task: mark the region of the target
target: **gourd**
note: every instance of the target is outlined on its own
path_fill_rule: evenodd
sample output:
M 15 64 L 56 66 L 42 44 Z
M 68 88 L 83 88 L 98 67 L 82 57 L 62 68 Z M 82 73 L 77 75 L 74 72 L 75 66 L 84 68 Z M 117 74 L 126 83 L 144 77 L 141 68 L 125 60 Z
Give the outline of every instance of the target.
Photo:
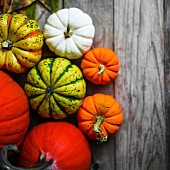
M 40 27 L 39 26 L 35 20 L 29 20 L 26 15 L 20 14 L 1 14 L 0 17 L 0 65 L 0 69 L 6 69 L 12 72 L 18 73 L 19 74 L 23 73 L 30 68 L 34 66 L 40 61 L 42 53 L 41 49 L 43 45 L 43 35 L 40 31 Z
M 47 118 L 62 119 L 67 117 L 69 115 L 74 113 L 78 110 L 81 105 L 86 92 L 86 84 L 83 78 L 82 72 L 77 66 L 73 64 L 68 60 L 64 58 L 47 58 L 40 61 L 37 66 L 31 69 L 27 76 L 27 81 L 24 87 L 26 93 L 30 100 L 29 101 L 32 108 L 37 111 L 40 116 Z
M 48 168 L 52 170 L 60 169 L 61 170 L 89 170 L 91 162 L 91 152 L 88 141 L 80 130 L 75 126 L 70 123 L 64 122 L 47 122 L 38 125 L 29 132 L 20 148 L 18 163 L 20 167 L 31 167 L 29 168 L 21 168 L 12 166 L 6 159 L 7 155 L 7 150 L 12 150 L 17 151 L 17 148 L 13 146 L 7 146 L 1 154 L 0 162 L 2 167 L 6 167 L 9 169 L 22 170 L 26 169 L 37 170 L 44 170 Z
M 21 143 L 25 135 L 28 128 L 30 119 L 29 114 L 29 106 L 27 97 L 24 92 L 22 88 L 15 82 L 13 80 L 10 76 L 2 71 L 0 71 L 0 122 L 0 149 L 2 149 L 5 145 L 9 144 L 13 144 L 19 146 Z
M 100 93 L 97 93 L 91 96 L 88 96 L 84 99 L 82 104 L 78 111 L 76 116 L 78 123 L 78 127 L 91 139 L 96 140 L 100 143 L 106 141 L 110 135 L 115 134 L 119 129 L 121 125 L 123 120 L 123 116 L 120 104 L 115 100 L 112 96 Z
M 55 13 L 51 14 L 47 20 L 47 23 L 45 24 L 43 33 L 45 38 L 45 41 L 50 50 L 61 57 L 65 57 L 69 59 L 77 59 L 83 56 L 84 53 L 88 51 L 91 47 L 92 45 L 95 32 L 95 29 L 93 25 L 92 20 L 89 15 L 85 13 L 81 10 L 77 8 L 73 8 L 65 9 L 67 8 L 59 10 Z
M 110 49 L 108 48 L 94 48 L 86 53 L 83 58 L 80 66 L 84 76 L 85 76 L 85 78 L 95 84 L 108 84 L 111 80 L 115 79 L 119 70 L 119 60 L 115 53 Z

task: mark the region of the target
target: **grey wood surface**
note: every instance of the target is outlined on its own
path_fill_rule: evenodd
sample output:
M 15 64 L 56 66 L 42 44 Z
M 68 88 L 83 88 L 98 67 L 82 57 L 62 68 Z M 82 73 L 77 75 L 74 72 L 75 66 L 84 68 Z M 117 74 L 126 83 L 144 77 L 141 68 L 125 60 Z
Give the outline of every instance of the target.
M 170 168 L 170 122 L 169 124 L 170 120 L 170 2 L 169 0 L 165 0 L 164 3 L 164 24 L 165 22 L 164 31 L 164 66 L 164 71 L 165 77 L 164 75 L 165 93 L 165 107 L 166 125 L 166 144 L 165 144 L 167 148 L 166 151 L 167 169 L 169 170 Z
M 123 125 L 117 137 L 116 144 L 116 169 L 121 170 L 135 170 L 139 169 L 143 170 L 148 169 L 157 170 L 162 169 L 166 169 L 166 118 L 164 106 L 165 105 L 164 96 L 164 30 L 163 32 L 164 24 L 164 19 L 163 14 L 164 5 L 162 0 L 126 0 L 128 1 L 120 0 L 115 0 L 114 7 L 114 34 L 115 50 L 120 59 L 121 69 L 115 84 L 115 94 L 116 98 L 122 105 L 125 118 Z
M 166 170 L 170 169 L 169 163 L 170 141 L 170 118 L 169 114 L 170 110 L 170 83 L 170 47 L 169 33 L 170 25 L 170 2 L 166 0 L 94 0 L 61 0 L 61 4 L 60 8 L 78 7 L 91 16 L 96 30 L 93 47 L 107 47 L 113 49 L 120 59 L 120 70 L 115 81 L 103 86 L 99 85 L 97 86 L 87 81 L 87 95 L 91 95 L 98 92 L 114 96 L 121 105 L 123 110 L 124 120 L 120 130 L 116 135 L 111 137 L 107 142 L 100 145 L 93 141 L 89 141 L 92 152 L 92 161 L 91 170 Z M 50 14 L 40 3 L 37 12 L 37 20 L 40 25 L 42 30 L 47 18 Z M 32 127 L 42 121 L 39 116 L 33 113 L 32 116 Z M 55 55 L 50 52 L 46 46 L 44 46 L 43 57 Z M 19 77 L 18 81 L 22 86 L 25 79 L 25 75 Z M 67 119 L 69 121 L 76 124 L 74 116 Z M 81 60 L 76 60 L 75 63 L 79 66 Z M 165 49 L 164 47 L 165 40 Z

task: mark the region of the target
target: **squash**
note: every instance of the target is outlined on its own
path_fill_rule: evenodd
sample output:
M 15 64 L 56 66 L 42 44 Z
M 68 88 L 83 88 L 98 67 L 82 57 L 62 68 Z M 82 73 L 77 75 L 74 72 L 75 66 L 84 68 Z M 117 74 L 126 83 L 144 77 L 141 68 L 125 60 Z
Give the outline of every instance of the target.
M 38 114 L 45 118 L 61 119 L 65 118 L 69 115 L 74 113 L 78 110 L 81 105 L 86 92 L 86 84 L 83 78 L 82 72 L 77 66 L 73 64 L 68 60 L 64 58 L 47 58 L 40 61 L 37 66 L 31 69 L 27 76 L 27 81 L 24 87 L 26 93 L 30 100 L 30 104 L 33 109 L 37 110 Z
M 88 96 L 84 99 L 82 104 L 80 108 L 77 113 L 76 117 L 78 122 L 78 127 L 91 139 L 96 140 L 100 143 L 104 141 L 107 141 L 108 137 L 112 134 L 114 134 L 118 131 L 123 120 L 123 116 L 120 104 L 111 96 L 100 93 L 97 93 L 91 96 Z
M 40 27 L 39 26 L 35 20 L 29 20 L 26 15 L 20 14 L 1 14 L 0 17 L 0 65 L 0 69 L 6 69 L 12 72 L 18 73 L 19 74 L 23 73 L 28 69 L 34 66 L 40 61 L 42 53 L 41 49 L 43 45 L 43 35 L 40 31 Z
M 111 80 L 115 79 L 119 70 L 119 60 L 115 53 L 110 49 L 106 48 L 94 48 L 86 53 L 83 58 L 80 66 L 84 76 L 85 76 L 85 78 L 95 84 L 108 84 Z
M 73 8 L 65 9 L 67 8 L 59 10 L 55 13 L 51 14 L 47 20 L 47 22 L 44 27 L 43 33 L 45 38 L 45 41 L 50 50 L 61 57 L 65 57 L 69 59 L 77 59 L 83 56 L 84 53 L 88 51 L 91 47 L 92 45 L 95 32 L 95 29 L 93 25 L 92 20 L 89 15 L 85 13 L 81 10 L 77 8 Z
M 58 170 L 56 169 L 65 170 L 90 170 L 91 160 L 91 152 L 89 144 L 87 140 L 81 131 L 75 126 L 70 123 L 64 122 L 47 122 L 38 125 L 30 131 L 23 142 L 22 147 L 21 145 L 19 155 L 18 162 L 19 166 L 28 167 L 31 168 L 22 168 L 22 170 L 26 169 L 43 170 L 47 169 L 47 167 L 53 170 Z M 16 147 L 12 146 L 4 147 L 4 151 L 1 155 L 1 166 L 6 167 L 10 169 L 20 170 L 20 169 L 11 165 L 6 159 L 7 155 L 5 154 L 8 150 L 12 150 L 17 151 Z M 40 162 L 39 166 L 35 166 Z
M 22 88 L 15 82 L 13 80 L 10 76 L 2 71 L 0 71 L 0 122 L 0 150 L 5 145 L 9 144 L 13 144 L 19 146 L 21 143 L 25 135 L 29 125 L 30 120 L 29 113 L 29 105 L 27 97 L 24 92 Z

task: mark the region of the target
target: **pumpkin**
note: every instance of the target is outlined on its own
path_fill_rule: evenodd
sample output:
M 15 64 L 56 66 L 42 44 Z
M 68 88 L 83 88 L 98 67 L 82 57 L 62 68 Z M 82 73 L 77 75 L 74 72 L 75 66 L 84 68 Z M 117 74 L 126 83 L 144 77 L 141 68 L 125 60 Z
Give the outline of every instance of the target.
M 80 108 L 77 113 L 76 117 L 78 122 L 78 126 L 90 139 L 97 140 L 100 144 L 100 142 L 107 141 L 108 137 L 112 134 L 114 134 L 118 131 L 123 120 L 123 116 L 120 104 L 111 96 L 100 93 L 97 93 L 91 96 L 88 96 L 84 99 L 82 104 Z
M 67 8 L 59 10 L 55 13 L 51 14 L 47 20 L 47 22 L 44 27 L 43 33 L 45 38 L 45 41 L 50 50 L 61 57 L 65 57 L 69 59 L 77 59 L 81 57 L 86 52 L 90 49 L 92 45 L 95 32 L 95 29 L 93 25 L 92 20 L 89 15 L 85 13 L 81 10 L 77 8 L 72 8 L 66 9 Z
M 73 64 L 68 60 L 64 58 L 47 58 L 40 61 L 37 66 L 31 69 L 27 76 L 27 81 L 24 87 L 26 93 L 30 100 L 30 104 L 33 109 L 37 111 L 40 116 L 47 118 L 62 119 L 67 117 L 69 115 L 74 113 L 78 110 L 82 103 L 82 101 L 85 95 L 86 89 L 86 84 L 81 71 L 77 66 Z
M 0 148 L 1 150 L 4 145 L 10 144 L 14 144 L 18 146 L 20 145 L 23 139 L 28 128 L 29 122 L 30 121 L 29 114 L 29 106 L 27 97 L 24 92 L 22 88 L 15 82 L 13 80 L 10 76 L 2 71 L 0 71 L 0 122 Z
M 40 27 L 39 26 L 35 20 L 29 20 L 26 15 L 20 14 L 1 14 L 0 17 L 0 65 L 0 69 L 6 69 L 12 72 L 18 73 L 19 74 L 24 73 L 27 69 L 32 67 L 36 65 L 35 64 L 39 62 L 41 58 L 41 49 L 43 45 L 43 35 L 40 31 Z
M 47 122 L 38 125 L 30 131 L 23 142 L 22 146 L 20 148 L 18 163 L 20 166 L 29 167 L 36 170 L 45 170 L 48 166 L 52 170 L 58 170 L 56 169 L 65 170 L 89 170 L 91 162 L 91 152 L 88 141 L 80 130 L 75 126 L 70 123 L 64 122 Z M 1 164 L 9 169 L 12 167 L 6 159 L 7 155 L 1 154 Z M 14 147 L 9 146 L 4 150 L 10 149 L 16 151 L 18 150 Z M 18 170 L 20 169 L 13 166 L 13 169 Z M 39 163 L 39 159 L 40 161 L 39 166 L 35 166 Z M 21 169 L 24 170 L 24 168 Z
M 94 48 L 86 53 L 83 58 L 80 66 L 85 77 L 88 80 L 95 84 L 108 84 L 111 80 L 115 79 L 119 70 L 119 60 L 115 53 L 110 49 L 106 48 Z

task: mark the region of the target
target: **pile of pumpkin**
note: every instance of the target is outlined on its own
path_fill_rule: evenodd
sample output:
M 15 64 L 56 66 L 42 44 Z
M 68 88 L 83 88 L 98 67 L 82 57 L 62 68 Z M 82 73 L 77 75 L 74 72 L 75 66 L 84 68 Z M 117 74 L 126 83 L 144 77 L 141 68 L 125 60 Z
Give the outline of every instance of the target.
M 0 14 L 0 21 L 0 94 L 0 140 L 1 158 L 0 158 L 2 169 L 21 169 L 11 165 L 7 158 L 8 151 L 18 151 L 17 146 L 20 150 L 17 162 L 19 166 L 28 167 L 31 169 L 48 169 L 77 170 L 86 170 L 90 169 L 91 161 L 91 153 L 87 137 L 100 143 L 106 141 L 111 134 L 115 134 L 119 129 L 123 119 L 123 115 L 119 104 L 112 96 L 104 94 L 98 93 L 91 96 L 86 96 L 86 81 L 90 81 L 95 84 L 108 84 L 116 77 L 119 70 L 119 62 L 118 58 L 112 50 L 107 48 L 97 48 L 91 49 L 95 32 L 91 17 L 79 9 L 74 8 L 62 9 L 55 13 L 50 15 L 45 25 L 42 34 L 39 26 L 35 20 L 30 20 L 25 16 L 21 14 Z M 37 111 L 39 115 L 45 118 L 52 118 L 54 119 L 38 125 L 27 133 L 30 121 L 29 107 Z M 26 82 L 24 88 L 21 87 L 4 71 L 5 69 L 16 74 L 20 74 L 28 72 Z M 50 57 L 42 59 L 42 49 L 44 40 L 49 49 L 56 54 L 56 57 Z M 76 114 L 76 117 L 78 126 L 69 123 L 64 119 L 71 114 Z M 82 57 L 80 68 L 72 63 L 71 60 L 80 58 Z

